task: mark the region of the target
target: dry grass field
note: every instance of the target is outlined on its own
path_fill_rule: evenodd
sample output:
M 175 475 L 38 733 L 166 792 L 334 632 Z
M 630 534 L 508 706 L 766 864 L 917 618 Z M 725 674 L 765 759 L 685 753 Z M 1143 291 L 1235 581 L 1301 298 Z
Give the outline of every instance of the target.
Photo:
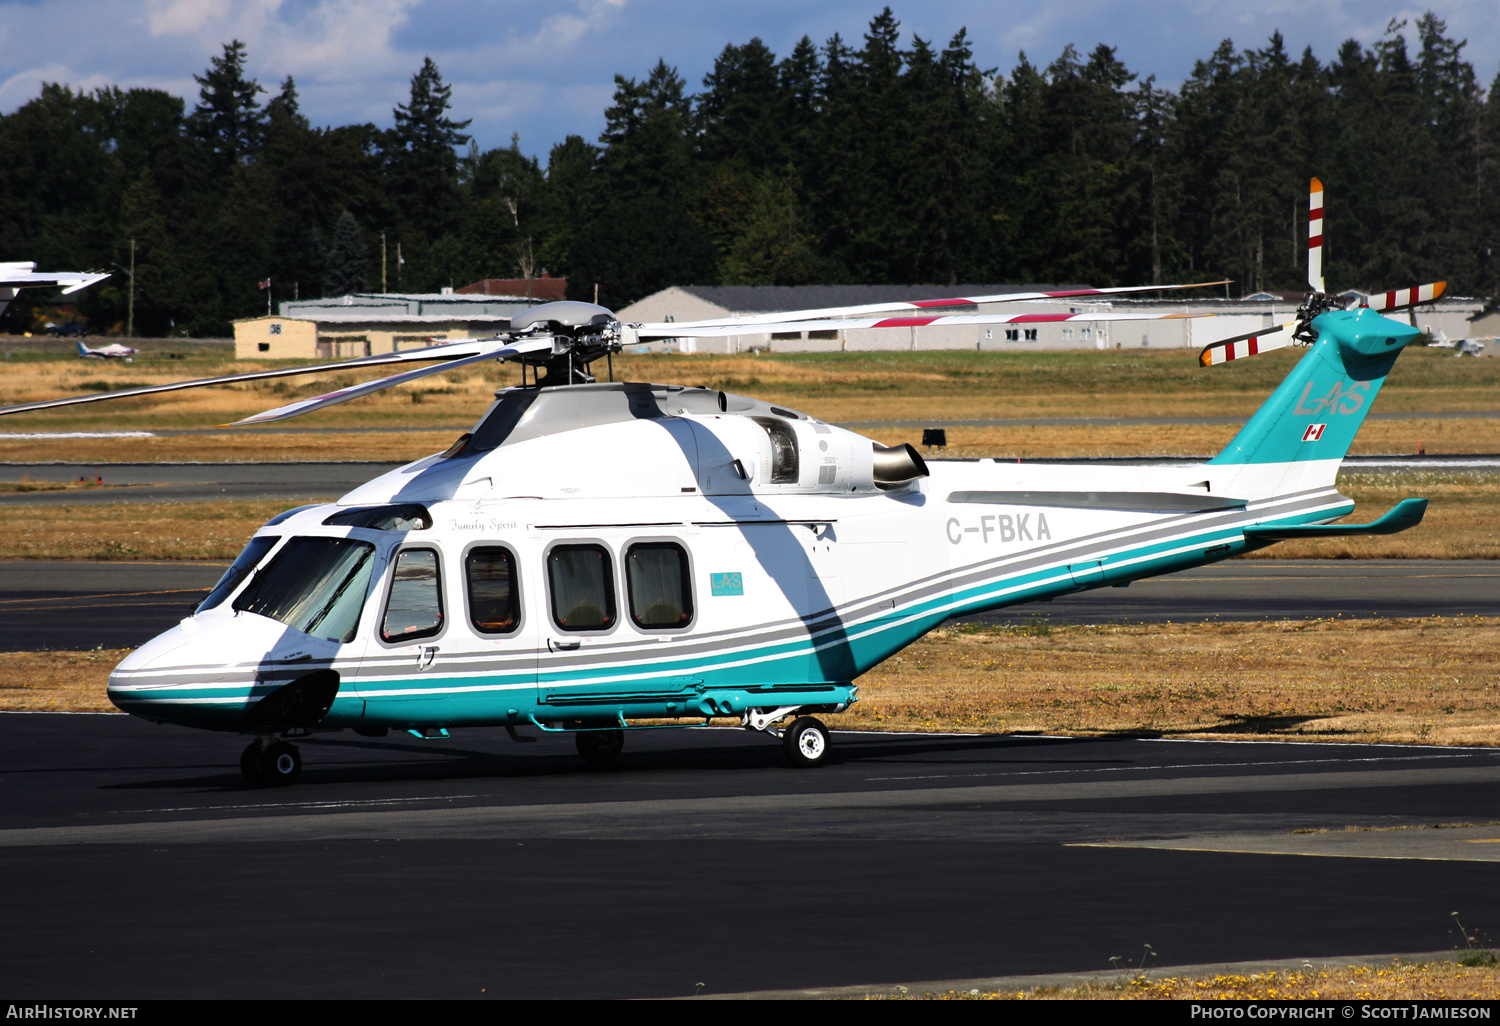
M 1456 953 L 1454 960 L 1416 964 L 1394 963 L 1384 967 L 1327 965 L 1292 971 L 1236 974 L 1224 973 L 1208 976 L 1168 976 L 1160 972 L 1134 974 L 1122 971 L 1119 981 L 1074 987 L 1040 988 L 1030 991 L 956 991 L 880 996 L 880 1000 L 1149 1000 L 1263 1002 L 1268 1001 L 1493 1001 L 1500 997 L 1500 971 L 1491 959 L 1466 966 Z
M 279 511 L 316 499 L 273 501 L 238 500 L 184 503 L 149 502 L 149 488 L 128 490 L 143 500 L 104 506 L 72 503 L 9 507 L 8 530 L 0 534 L 0 559 L 233 559 L 254 530 Z M 1369 520 L 1407 496 L 1419 495 L 1433 500 L 1426 518 L 1418 527 L 1393 536 L 1282 542 L 1253 554 L 1250 558 L 1500 558 L 1500 476 L 1493 472 L 1448 471 L 1406 475 L 1344 473 L 1339 488 L 1358 502 L 1354 522 Z
M 1063 735 L 1500 745 L 1500 618 L 1429 618 L 1405 620 L 1170 625 L 940 629 L 859 679 L 861 702 L 827 722 L 836 729 L 899 729 Z M 10 653 L 0 693 L 0 708 L 8 710 L 108 710 L 105 688 L 109 671 L 126 653 L 124 651 Z
M 1248 417 L 1270 393 L 1298 356 L 1292 350 L 1205 371 L 1187 349 L 1048 353 L 851 353 L 743 356 L 624 355 L 615 361 L 617 378 L 706 386 L 750 394 L 835 422 L 1086 417 Z M 351 374 L 288 378 L 11 416 L 0 427 L 0 461 L 187 459 L 408 459 L 441 449 L 477 419 L 496 389 L 519 382 L 515 368 L 494 364 L 448 372 L 290 422 L 291 426 L 223 432 L 209 437 L 51 441 L 2 437 L 14 432 L 204 430 L 287 402 L 364 380 Z M 199 354 L 175 361 L 159 353 L 128 365 L 24 353 L 5 361 L 0 405 L 267 368 L 267 363 Z M 951 456 L 1191 455 L 1215 451 L 1234 433 L 1229 427 L 1169 426 L 1148 429 L 1036 428 L 951 432 Z M 1378 412 L 1493 412 L 1500 409 L 1500 360 L 1455 359 L 1443 351 L 1415 349 L 1400 360 L 1376 403 Z M 1371 422 L 1355 451 L 1434 452 L 1498 451 L 1500 417 L 1480 420 Z M 878 429 L 873 434 L 886 442 L 913 440 L 910 431 Z M 375 431 L 375 435 L 339 433 L 348 429 Z
M 928 636 L 859 679 L 861 702 L 829 722 L 855 729 L 938 729 L 1096 736 L 1113 735 L 1217 739 L 1245 738 L 1476 745 L 1500 745 L 1500 618 L 1430 618 L 1412 620 L 1294 621 L 1266 623 L 944 628 Z

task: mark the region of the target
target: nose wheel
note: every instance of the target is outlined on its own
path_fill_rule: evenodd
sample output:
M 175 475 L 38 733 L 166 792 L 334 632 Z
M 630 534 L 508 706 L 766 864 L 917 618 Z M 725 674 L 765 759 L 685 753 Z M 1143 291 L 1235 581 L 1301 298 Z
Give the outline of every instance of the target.
M 296 746 L 281 740 L 268 743 L 258 738 L 248 746 L 241 755 L 240 768 L 245 780 L 255 786 L 284 786 L 295 782 L 301 771 L 301 755 Z

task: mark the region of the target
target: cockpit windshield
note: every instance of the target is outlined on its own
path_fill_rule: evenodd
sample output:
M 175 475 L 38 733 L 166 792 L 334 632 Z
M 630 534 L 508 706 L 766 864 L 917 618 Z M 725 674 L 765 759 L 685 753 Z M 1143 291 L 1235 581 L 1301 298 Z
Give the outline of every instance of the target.
M 214 588 L 195 610 L 195 614 L 212 609 L 221 604 L 259 563 L 269 551 L 281 538 L 277 535 L 254 537 L 216 584 Z
M 233 604 L 233 609 L 266 616 L 304 633 L 332 641 L 349 642 L 354 638 L 373 568 L 375 547 L 367 542 L 336 538 L 298 537 L 290 539 L 255 577 Z

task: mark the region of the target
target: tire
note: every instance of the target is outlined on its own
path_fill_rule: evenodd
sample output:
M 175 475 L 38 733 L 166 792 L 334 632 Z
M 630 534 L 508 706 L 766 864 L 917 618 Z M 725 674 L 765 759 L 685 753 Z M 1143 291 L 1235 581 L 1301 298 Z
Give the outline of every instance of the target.
M 240 769 L 245 781 L 253 786 L 262 786 L 265 782 L 260 773 L 258 762 L 263 752 L 262 742 L 258 740 L 245 747 L 240 758 Z
M 263 783 L 272 786 L 284 786 L 294 783 L 300 775 L 301 765 L 300 753 L 295 746 L 284 741 L 278 741 L 266 746 L 257 761 L 257 769 Z
M 824 765 L 827 761 L 831 745 L 828 729 L 814 717 L 799 717 L 783 732 L 782 741 L 785 754 L 790 764 L 796 767 L 814 767 Z
M 597 768 L 603 768 L 613 763 L 622 750 L 624 738 L 623 730 L 593 730 L 575 732 L 575 745 L 578 753 L 588 764 Z

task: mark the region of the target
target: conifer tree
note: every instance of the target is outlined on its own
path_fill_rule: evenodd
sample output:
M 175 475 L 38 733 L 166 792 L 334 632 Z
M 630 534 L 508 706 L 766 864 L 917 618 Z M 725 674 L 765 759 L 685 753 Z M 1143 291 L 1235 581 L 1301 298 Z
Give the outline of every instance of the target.
M 332 239 L 327 252 L 325 278 L 325 295 L 336 296 L 365 291 L 368 265 L 367 248 L 363 234 L 355 218 L 348 210 L 344 210 L 337 220 Z
M 193 132 L 206 146 L 220 169 L 248 162 L 258 153 L 263 138 L 265 114 L 256 98 L 263 90 L 259 83 L 245 75 L 246 47 L 238 39 L 224 45 L 222 56 L 211 59 L 210 67 L 203 76 L 194 76 L 200 87 L 200 102 L 190 119 Z

